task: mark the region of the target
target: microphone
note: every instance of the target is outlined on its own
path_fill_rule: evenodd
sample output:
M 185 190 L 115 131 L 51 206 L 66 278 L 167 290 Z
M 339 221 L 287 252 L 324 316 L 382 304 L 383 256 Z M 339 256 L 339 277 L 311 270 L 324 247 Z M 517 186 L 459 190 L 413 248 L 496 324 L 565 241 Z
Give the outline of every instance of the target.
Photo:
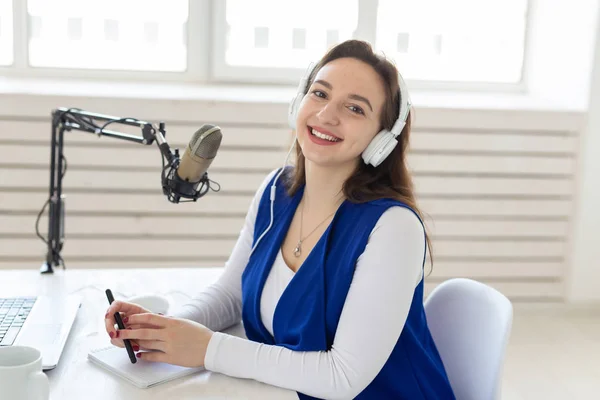
M 195 201 L 206 193 L 209 187 L 208 182 L 207 171 L 216 155 L 222 140 L 222 134 L 219 127 L 211 124 L 204 124 L 200 129 L 196 131 L 185 150 L 181 160 L 179 160 L 177 150 L 171 164 L 171 168 L 167 174 L 163 174 L 163 193 L 167 196 L 168 200 L 174 203 L 179 203 L 181 198 L 191 199 L 191 201 Z M 202 184 L 200 190 L 197 188 Z M 203 190 L 206 184 L 208 187 Z
M 222 139 L 221 129 L 217 126 L 205 124 L 195 133 L 186 148 L 177 171 L 177 175 L 182 179 L 186 181 L 195 182 L 199 181 L 209 167 L 216 155 Z

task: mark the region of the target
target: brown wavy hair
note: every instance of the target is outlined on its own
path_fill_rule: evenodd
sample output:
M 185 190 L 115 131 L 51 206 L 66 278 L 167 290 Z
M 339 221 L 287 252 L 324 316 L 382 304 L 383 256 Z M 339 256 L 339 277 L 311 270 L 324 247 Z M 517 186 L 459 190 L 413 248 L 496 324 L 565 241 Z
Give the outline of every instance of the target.
M 421 211 L 417 206 L 414 193 L 412 177 L 407 167 L 406 156 L 409 145 L 412 119 L 412 108 L 408 115 L 406 123 L 398 140 L 398 144 L 387 158 L 377 167 L 360 162 L 354 172 L 345 182 L 343 186 L 343 193 L 347 200 L 353 203 L 362 203 L 383 198 L 389 198 L 397 200 L 407 205 L 425 222 Z M 398 71 L 395 65 L 383 56 L 375 53 L 368 42 L 357 40 L 348 40 L 331 48 L 316 65 L 308 78 L 304 93 L 306 94 L 319 70 L 328 63 L 339 58 L 353 58 L 364 62 L 372 67 L 379 75 L 384 83 L 386 100 L 380 118 L 380 129 L 385 128 L 390 130 L 399 115 L 400 93 L 398 75 Z M 296 153 L 295 166 L 283 180 L 286 184 L 288 195 L 293 196 L 301 186 L 305 184 L 305 159 L 300 146 L 296 146 Z M 431 263 L 433 266 L 432 249 L 426 228 L 425 235 Z

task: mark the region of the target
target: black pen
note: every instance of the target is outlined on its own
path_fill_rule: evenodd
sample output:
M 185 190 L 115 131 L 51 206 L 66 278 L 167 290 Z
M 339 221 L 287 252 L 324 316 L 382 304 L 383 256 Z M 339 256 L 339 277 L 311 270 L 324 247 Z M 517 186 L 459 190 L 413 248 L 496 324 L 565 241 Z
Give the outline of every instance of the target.
M 137 359 L 135 355 L 129 339 L 124 339 L 123 341 L 130 359 L 131 363 L 136 363 Z M 118 326 L 122 331 L 125 327 L 119 312 L 115 312 L 114 316 Z M 114 298 L 110 289 L 105 291 L 110 305 L 114 302 Z

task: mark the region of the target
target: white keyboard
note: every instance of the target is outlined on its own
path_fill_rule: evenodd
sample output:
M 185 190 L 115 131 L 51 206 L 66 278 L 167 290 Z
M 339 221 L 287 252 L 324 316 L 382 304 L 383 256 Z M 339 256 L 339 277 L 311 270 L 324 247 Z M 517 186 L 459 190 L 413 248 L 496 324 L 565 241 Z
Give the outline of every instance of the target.
M 14 298 L 0 298 L 0 346 L 11 346 L 19 333 L 36 300 L 36 297 L 16 297 Z

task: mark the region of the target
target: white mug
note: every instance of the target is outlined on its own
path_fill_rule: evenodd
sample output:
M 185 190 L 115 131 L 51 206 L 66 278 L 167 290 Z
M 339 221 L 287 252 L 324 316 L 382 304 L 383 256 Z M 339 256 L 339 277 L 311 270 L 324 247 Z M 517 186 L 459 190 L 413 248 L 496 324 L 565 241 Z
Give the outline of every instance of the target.
M 152 294 L 141 294 L 141 295 L 130 297 L 125 301 L 137 304 L 153 313 L 159 313 L 166 314 L 170 307 L 170 302 L 165 296 Z
M 42 356 L 40 351 L 34 348 L 25 346 L 0 347 L 0 398 L 14 400 L 49 400 L 49 384 L 47 376 L 42 371 Z

